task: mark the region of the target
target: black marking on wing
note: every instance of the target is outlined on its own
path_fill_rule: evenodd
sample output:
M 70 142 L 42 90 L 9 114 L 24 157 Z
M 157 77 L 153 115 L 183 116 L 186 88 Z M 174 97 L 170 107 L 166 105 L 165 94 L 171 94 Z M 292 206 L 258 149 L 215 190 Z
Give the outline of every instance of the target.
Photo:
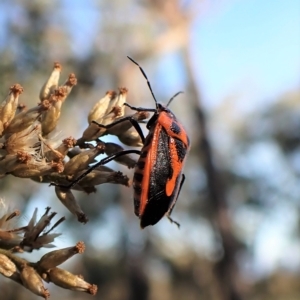
M 171 127 L 170 128 L 173 133 L 178 134 L 181 132 L 181 129 L 176 122 L 172 122 Z
M 134 176 L 134 180 L 140 183 L 141 183 L 143 178 L 143 174 L 135 172 Z
M 133 187 L 135 192 L 138 196 L 141 195 L 142 189 L 140 185 L 134 185 L 134 187 Z
M 184 162 L 182 161 L 184 160 L 187 153 L 187 149 L 185 145 L 182 141 L 178 139 L 174 139 L 175 141 L 175 145 L 178 157 L 180 162 Z
M 145 166 L 145 161 L 138 161 L 137 166 L 139 169 L 143 170 Z

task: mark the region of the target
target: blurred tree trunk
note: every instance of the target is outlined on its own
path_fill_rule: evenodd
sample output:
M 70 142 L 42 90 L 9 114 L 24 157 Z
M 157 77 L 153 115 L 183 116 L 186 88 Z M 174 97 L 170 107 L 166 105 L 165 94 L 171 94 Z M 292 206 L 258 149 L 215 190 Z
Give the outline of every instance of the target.
M 190 94 L 191 92 L 192 110 L 196 116 L 193 119 L 198 123 L 194 125 L 200 133 L 197 140 L 194 141 L 194 145 L 199 151 L 199 159 L 202 163 L 204 167 L 207 179 L 207 186 L 209 197 L 209 206 L 212 224 L 219 233 L 222 241 L 223 250 L 224 252 L 222 257 L 215 267 L 216 276 L 218 280 L 220 299 L 229 300 L 237 300 L 242 299 L 237 284 L 237 280 L 239 277 L 235 259 L 238 249 L 238 243 L 233 234 L 226 198 L 226 188 L 221 180 L 220 175 L 214 163 L 213 153 L 208 134 L 205 113 L 201 102 L 201 98 L 197 89 L 192 73 L 192 68 L 187 50 L 185 48 L 183 56 L 189 79 L 190 86 L 188 87 Z

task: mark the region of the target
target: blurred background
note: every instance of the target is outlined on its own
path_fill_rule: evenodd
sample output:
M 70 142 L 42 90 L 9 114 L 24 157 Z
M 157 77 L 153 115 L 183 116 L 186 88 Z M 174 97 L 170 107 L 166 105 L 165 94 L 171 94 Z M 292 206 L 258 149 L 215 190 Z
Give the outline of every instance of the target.
M 20 100 L 30 108 L 37 104 L 40 88 L 50 74 L 54 60 L 62 64 L 62 81 L 73 71 L 79 81 L 64 105 L 58 128 L 63 138 L 71 135 L 77 139 L 87 126 L 87 115 L 93 104 L 109 90 L 124 86 L 129 89 L 128 103 L 145 107 L 154 107 L 154 103 L 144 78 L 137 67 L 126 58 L 127 54 L 139 62 L 149 77 L 157 99 L 165 104 L 177 91 L 185 91 L 173 101 L 170 107 L 186 128 L 192 141 L 192 146 L 185 168 L 186 180 L 172 217 L 181 223 L 180 231 L 165 218 L 153 227 L 140 230 L 138 218 L 133 213 L 132 188 L 107 184 L 98 186 L 96 194 L 75 194 L 90 220 L 86 225 L 80 224 L 57 199 L 53 188 L 29 180 L 8 176 L 0 180 L 0 196 L 13 207 L 22 210 L 22 219 L 29 219 L 36 206 L 41 215 L 47 205 L 68 219 L 56 230 L 64 235 L 55 243 L 60 248 L 70 246 L 83 239 L 87 246 L 86 252 L 65 264 L 64 268 L 83 275 L 87 281 L 98 285 L 99 290 L 94 299 L 117 300 L 237 300 L 300 299 L 300 54 L 300 2 L 296 0 L 200 0 L 153 0 L 135 1 L 131 0 L 37 1 L 1 0 L 0 8 L 0 100 L 4 100 L 11 85 L 18 82 L 25 88 Z M 0 299 L 39 299 L 28 291 L 1 276 L 0 281 Z M 50 285 L 51 299 L 92 299 L 89 295 L 73 292 Z M 111 167 L 132 176 L 132 171 L 112 162 Z M 43 255 L 44 251 L 37 251 L 26 257 L 35 262 Z

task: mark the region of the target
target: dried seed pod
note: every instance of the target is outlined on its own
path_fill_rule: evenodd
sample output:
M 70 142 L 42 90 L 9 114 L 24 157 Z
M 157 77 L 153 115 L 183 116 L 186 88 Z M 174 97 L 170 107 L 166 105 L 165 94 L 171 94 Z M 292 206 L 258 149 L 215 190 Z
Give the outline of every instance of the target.
M 74 256 L 76 254 L 81 254 L 85 251 L 85 246 L 83 242 L 78 242 L 74 247 L 70 247 L 57 250 L 49 252 L 43 256 L 42 257 L 37 263 L 38 267 L 44 271 L 54 268 L 66 261 L 70 258 Z
M 98 138 L 103 135 L 107 129 L 98 127 L 96 124 L 90 123 L 95 120 L 96 122 L 104 125 L 112 123 L 115 119 L 120 117 L 124 115 L 125 109 L 124 104 L 126 99 L 127 89 L 124 88 L 119 90 L 121 91 L 117 97 L 116 93 L 111 91 L 106 93 L 106 96 L 99 101 L 93 108 L 90 112 L 88 118 L 89 125 L 87 129 L 83 133 L 82 137 L 78 141 L 79 145 L 87 141 L 92 141 Z
M 69 183 L 67 179 L 67 176 L 61 173 L 50 173 L 52 174 L 48 174 L 41 176 L 32 176 L 30 179 L 36 182 L 41 183 L 49 183 L 53 182 L 61 184 L 66 185 Z
M 27 111 L 23 111 L 16 115 L 9 125 L 5 130 L 6 139 L 9 135 L 10 135 L 14 133 L 22 131 L 34 124 L 38 119 L 41 115 L 43 111 L 47 110 L 49 107 L 49 101 L 43 101 L 41 104 Z
M 31 177 L 32 180 L 39 183 L 54 183 L 66 186 L 70 184 L 72 179 L 70 176 L 62 174 L 54 173 L 52 173 L 47 175 L 35 177 Z M 97 192 L 96 191 L 95 187 L 91 186 L 81 186 L 77 184 L 71 188 L 73 189 L 71 190 L 83 191 L 88 194 L 93 193 Z M 82 216 L 79 221 L 84 223 L 88 221 L 87 217 Z
M 10 250 L 14 248 L 15 247 L 19 246 L 19 245 L 22 240 L 21 236 L 17 233 L 6 231 L 4 231 L 0 230 L 0 248 Z
M 39 158 L 42 159 L 46 159 L 47 162 L 51 161 L 54 162 L 58 163 L 62 161 L 64 159 L 65 155 L 55 149 L 59 144 L 60 143 L 58 140 L 57 135 L 52 135 L 47 137 L 49 138 L 45 138 L 40 134 L 39 133 L 40 148 L 38 152 L 39 154 Z
M 75 156 L 66 163 L 64 167 L 64 174 L 69 175 L 74 175 L 83 170 L 87 168 L 90 163 L 94 162 L 95 157 L 99 155 L 100 154 L 104 153 L 104 150 L 103 143 L 99 143 L 94 149 L 90 149 L 82 152 Z
M 24 286 L 25 287 L 33 293 L 46 299 L 48 299 L 50 295 L 49 291 L 44 287 L 42 279 L 35 269 L 34 268 L 27 265 L 24 265 L 21 270 L 20 273 L 21 279 Z
M 52 268 L 54 269 L 50 269 L 47 273 L 48 277 L 47 279 L 56 285 L 66 289 L 77 291 L 85 292 L 94 295 L 97 293 L 97 286 L 95 285 L 90 284 L 83 280 L 83 278 L 77 275 L 75 275 L 65 270 L 58 268 Z
M 118 96 L 112 99 L 109 103 L 109 104 L 106 114 L 114 109 L 114 107 L 119 107 L 120 109 L 118 113 L 118 117 L 124 116 L 125 114 L 125 108 L 124 104 L 126 101 L 128 90 L 127 88 L 123 87 L 124 88 L 119 88 L 119 92 Z M 94 120 L 96 121 L 100 123 L 98 120 Z
M 56 63 L 55 61 L 53 70 L 50 76 L 41 89 L 39 97 L 41 101 L 42 101 L 49 98 L 51 93 L 57 88 L 60 76 L 61 70 L 62 69 L 60 64 L 57 61 Z
M 111 110 L 102 118 L 101 122 L 96 122 L 103 125 L 107 125 L 112 123 L 119 118 L 123 116 L 124 116 L 123 109 L 124 107 L 117 106 L 113 106 Z M 103 131 L 104 133 L 106 130 L 105 128 L 101 128 Z
M 18 106 L 18 102 L 19 96 L 23 91 L 22 85 L 16 84 L 11 87 L 10 86 L 10 91 L 8 96 L 3 102 L 1 105 L 0 114 L 0 119 L 4 129 L 9 125 L 11 121 L 14 117 Z
M 16 266 L 6 255 L 2 254 L 0 254 L 0 274 L 4 275 L 5 277 L 9 277 L 13 275 L 17 270 Z
M 126 186 L 130 186 L 130 181 L 128 177 L 121 172 L 107 172 L 96 170 L 94 170 L 91 172 L 78 182 L 78 185 L 82 187 L 87 187 L 99 185 L 105 183 L 112 183 L 121 184 Z
M 102 136 L 106 129 L 100 127 L 93 123 L 91 123 L 85 130 L 82 135 L 82 137 L 77 140 L 77 145 L 80 146 L 86 142 L 94 141 L 95 140 L 101 136 Z
M 131 155 L 123 155 L 113 160 L 115 161 L 130 168 L 134 168 L 136 164 L 137 160 L 131 157 Z M 113 143 L 105 143 L 105 147 L 104 152 L 109 156 L 116 153 L 125 150 L 120 145 Z
M 58 233 L 56 234 L 50 234 L 50 232 L 66 219 L 64 218 L 60 218 L 48 231 L 44 232 L 43 231 L 50 223 L 53 218 L 57 213 L 53 212 L 48 215 L 49 211 L 50 213 L 50 208 L 48 207 L 44 215 L 40 219 L 36 224 L 37 214 L 37 209 L 35 209 L 33 215 L 26 228 L 26 232 L 25 232 L 23 240 L 20 244 L 21 248 L 27 251 L 31 251 L 34 249 L 40 249 L 41 247 L 45 247 L 49 248 L 54 246 L 50 243 L 52 243 L 56 237 L 62 235 Z
M 45 136 L 55 129 L 57 123 L 60 116 L 62 104 L 64 101 L 67 95 L 67 93 L 63 87 L 60 87 L 54 91 L 54 92 L 55 93 L 50 96 L 50 100 L 51 105 L 49 109 L 43 112 L 41 119 L 42 128 L 43 136 Z
M 39 135 L 41 131 L 41 127 L 37 125 L 35 126 L 31 126 L 21 131 L 14 133 L 8 137 L 5 143 L 4 142 L 5 148 L 8 154 L 15 154 L 21 151 L 31 155 L 36 155 L 36 153 L 41 144 L 39 139 Z
M 75 198 L 71 190 L 62 188 L 56 186 L 55 189 L 56 194 L 58 198 L 62 203 L 70 212 L 76 216 L 77 216 L 78 221 L 82 223 L 87 223 L 88 220 L 85 214 L 82 210 Z
M 90 111 L 88 117 L 88 122 L 90 125 L 93 120 L 99 122 L 101 122 L 102 118 L 106 115 L 109 108 L 110 102 L 116 97 L 116 93 L 113 91 L 108 91 L 105 96 L 98 101 Z
M 49 163 L 44 160 L 40 161 L 37 161 L 32 158 L 34 157 L 29 156 L 25 157 L 22 153 L 22 158 L 24 157 L 25 161 L 20 161 L 20 162 L 10 173 L 11 175 L 22 178 L 29 178 L 33 177 L 46 175 L 51 173 L 54 172 L 62 172 L 64 167 L 62 162 L 51 162 Z
M 142 141 L 140 136 L 135 129 L 136 128 L 131 128 L 121 134 L 118 135 L 119 140 L 124 144 L 129 146 L 136 147 L 142 147 L 143 145 Z
M 48 151 L 45 153 L 45 157 L 46 157 L 48 161 L 56 161 L 58 158 L 63 159 L 68 153 L 69 149 L 71 149 L 75 146 L 77 142 L 74 138 L 70 137 L 66 138 L 65 138 L 59 146 L 53 151 Z M 58 153 L 62 155 L 57 155 Z M 56 153 L 53 153 L 54 152 Z
M 91 123 L 88 127 L 83 133 L 82 137 L 78 140 L 77 144 L 80 146 L 84 144 L 84 142 L 89 141 L 93 141 L 97 139 L 103 135 L 106 134 L 107 129 L 99 126 L 95 123 Z M 115 119 L 121 115 L 121 108 L 117 106 L 115 106 L 110 112 L 100 119 L 100 122 L 97 121 L 98 124 L 106 125 L 111 123 L 115 121 Z

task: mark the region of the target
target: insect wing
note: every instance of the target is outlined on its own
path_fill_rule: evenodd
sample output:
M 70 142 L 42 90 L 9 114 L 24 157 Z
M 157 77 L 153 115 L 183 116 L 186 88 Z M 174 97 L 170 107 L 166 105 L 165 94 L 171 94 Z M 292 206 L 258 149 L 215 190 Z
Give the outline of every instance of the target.
M 154 225 L 168 212 L 173 202 L 177 198 L 179 183 L 181 176 L 181 168 L 187 152 L 186 146 L 180 140 L 170 137 L 164 128 L 160 126 L 158 126 L 156 131 L 158 131 L 158 137 L 156 147 L 152 147 L 148 155 L 150 155 L 149 159 L 152 163 L 149 181 L 148 200 L 140 216 L 141 222 L 141 227 L 143 228 L 149 225 Z
M 169 154 L 169 137 L 166 132 L 162 127 L 158 125 L 156 129 L 157 143 L 153 145 L 148 154 L 148 163 L 152 164 L 149 178 L 148 199 L 143 211 L 140 216 L 141 222 L 141 227 L 143 228 L 149 225 L 153 225 L 157 223 L 165 214 L 168 210 L 170 203 L 172 200 L 172 195 L 167 196 L 165 192 L 165 186 L 167 181 L 172 175 L 172 169 Z

